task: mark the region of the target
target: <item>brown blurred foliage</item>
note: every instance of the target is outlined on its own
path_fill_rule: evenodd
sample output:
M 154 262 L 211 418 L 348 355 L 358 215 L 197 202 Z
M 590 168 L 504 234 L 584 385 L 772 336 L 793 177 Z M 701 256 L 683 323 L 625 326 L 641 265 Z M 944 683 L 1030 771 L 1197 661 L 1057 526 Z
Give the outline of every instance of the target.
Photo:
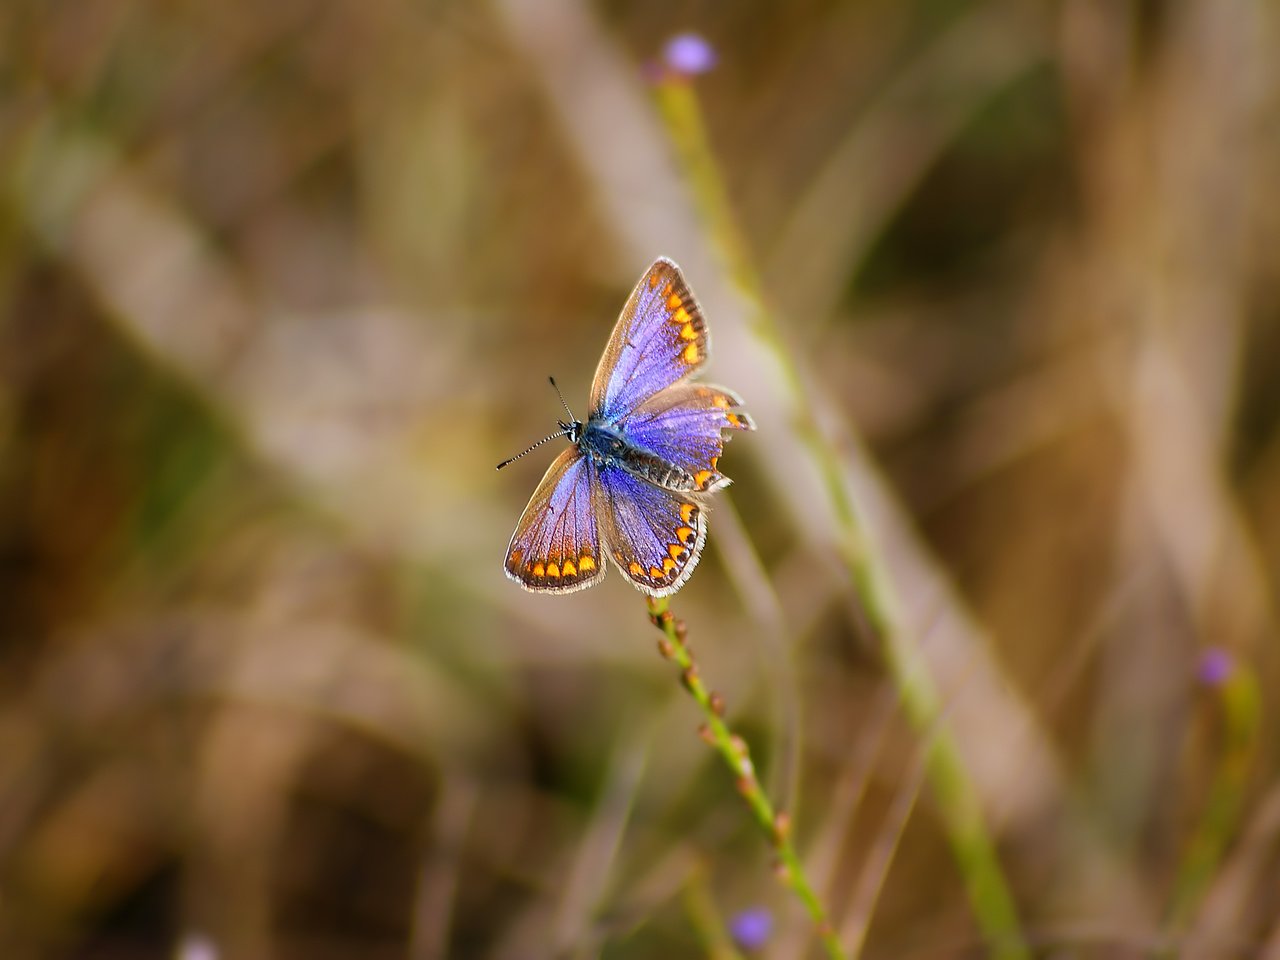
M 681 29 L 708 37 L 719 64 L 697 82 L 732 202 L 824 421 L 836 425 L 867 522 L 881 530 L 901 595 L 949 703 L 1032 943 L 1053 956 L 1144 956 L 1165 932 L 1180 867 L 1225 751 L 1222 694 L 1196 672 L 1208 649 L 1257 682 L 1264 711 L 1237 776 L 1239 816 L 1218 827 L 1224 853 L 1175 932 L 1187 955 L 1280 957 L 1280 767 L 1275 718 L 1280 550 L 1280 19 L 1272 4 L 1103 0 L 643 4 L 546 0 L 226 3 L 8 0 L 0 15 L 0 957 L 377 958 L 708 955 L 698 923 L 763 903 L 777 920 L 768 957 L 814 956 L 804 917 L 770 876 L 767 850 L 694 728 L 697 716 L 654 649 L 642 602 L 619 578 L 572 598 L 530 597 L 501 575 L 502 548 L 550 453 L 496 474 L 492 465 L 548 431 L 561 411 L 544 381 L 555 373 L 580 415 L 592 369 L 630 284 L 658 253 L 682 262 L 717 337 L 710 375 L 742 392 L 761 425 L 725 453 L 735 486 L 717 500 L 704 564 L 675 601 L 708 677 L 751 742 L 844 935 L 872 957 L 979 956 L 964 890 L 919 779 L 919 741 L 905 723 L 830 541 L 831 529 L 734 295 L 647 95 L 644 66 Z

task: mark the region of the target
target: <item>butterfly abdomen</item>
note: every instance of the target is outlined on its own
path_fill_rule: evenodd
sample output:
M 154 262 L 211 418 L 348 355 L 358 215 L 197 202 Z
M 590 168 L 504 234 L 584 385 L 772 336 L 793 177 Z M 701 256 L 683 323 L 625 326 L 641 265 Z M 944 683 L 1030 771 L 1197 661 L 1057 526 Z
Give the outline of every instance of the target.
M 620 465 L 633 475 L 666 489 L 682 491 L 692 491 L 700 488 L 693 474 L 651 453 L 628 446 L 620 459 Z

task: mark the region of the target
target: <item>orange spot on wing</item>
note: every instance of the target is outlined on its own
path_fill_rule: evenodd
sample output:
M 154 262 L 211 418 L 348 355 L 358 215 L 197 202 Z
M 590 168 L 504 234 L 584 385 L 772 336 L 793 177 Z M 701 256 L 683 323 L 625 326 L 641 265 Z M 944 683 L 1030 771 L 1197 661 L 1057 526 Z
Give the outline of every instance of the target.
M 643 569 L 639 563 L 633 560 L 629 565 L 628 568 L 629 573 L 634 577 L 638 577 L 643 575 Z
M 697 363 L 699 358 L 699 351 L 696 342 L 690 342 L 683 352 L 683 357 L 686 363 L 691 365 Z
M 686 544 L 694 538 L 694 530 L 688 526 L 679 528 L 676 532 L 677 539 Z
M 546 576 L 554 578 L 560 578 L 560 570 L 558 566 L 555 562 L 547 563 L 546 572 Z
M 581 572 L 585 573 L 596 570 L 596 565 L 594 559 L 589 555 L 584 555 L 580 557 L 578 566 Z
M 676 568 L 677 564 L 675 560 L 671 558 L 665 558 L 663 561 L 663 566 L 662 575 L 665 577 L 668 573 Z
M 706 486 L 713 474 L 713 471 L 705 470 L 695 474 L 694 479 L 697 486 L 701 488 Z
M 674 311 L 682 306 L 682 299 L 679 294 L 673 293 L 667 298 L 667 305 L 670 310 Z
M 718 456 L 713 456 L 710 461 L 710 465 L 713 470 L 718 469 Z
M 692 318 L 685 308 L 682 306 L 675 310 L 670 318 L 670 322 L 678 325 L 691 322 Z
M 682 339 L 691 341 L 696 339 L 697 335 L 692 323 L 685 323 L 681 329 L 679 334 Z
M 730 400 L 723 394 L 717 394 L 714 399 L 713 402 L 716 407 L 724 409 L 730 407 Z
M 655 566 L 651 566 L 649 569 L 650 576 L 655 579 L 659 579 L 663 577 L 663 570 L 662 570 Z
M 532 572 L 535 577 L 541 577 L 545 576 L 545 566 L 541 563 L 536 563 L 533 568 Z
M 681 516 L 685 524 L 692 524 L 693 520 L 696 515 L 697 509 L 693 504 L 685 503 L 680 506 Z M 685 539 L 682 535 L 680 539 Z
M 577 573 L 577 569 L 571 560 L 565 560 L 561 569 L 562 575 L 565 577 L 575 576 Z
M 656 287 L 660 279 L 660 275 L 658 271 L 653 271 L 649 276 L 648 281 L 649 287 L 652 288 Z
M 668 552 L 673 561 L 682 562 L 684 556 L 687 552 L 679 543 L 673 543 L 668 546 Z

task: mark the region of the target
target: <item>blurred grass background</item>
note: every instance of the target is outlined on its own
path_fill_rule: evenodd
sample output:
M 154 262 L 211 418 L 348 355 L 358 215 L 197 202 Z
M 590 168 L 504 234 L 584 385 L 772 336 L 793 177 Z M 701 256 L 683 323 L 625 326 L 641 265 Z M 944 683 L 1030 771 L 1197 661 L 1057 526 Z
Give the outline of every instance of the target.
M 1275 716 L 1280 562 L 1280 20 L 1271 4 L 1102 0 L 641 4 L 550 0 L 216 3 L 9 0 L 0 11 L 0 950 L 4 958 L 722 957 L 707 931 L 748 909 L 766 909 L 774 927 L 761 956 L 815 956 L 807 919 L 778 883 L 730 779 L 695 734 L 696 712 L 658 656 L 639 596 L 617 578 L 573 598 L 530 597 L 501 575 L 502 548 L 545 463 L 534 456 L 499 474 L 492 465 L 549 431 L 560 411 L 545 376 L 555 374 L 580 417 L 596 361 L 628 289 L 656 254 L 677 259 L 703 302 L 716 344 L 708 376 L 742 392 L 761 427 L 725 452 L 735 487 L 716 498 L 706 559 L 675 601 L 710 685 L 724 693 L 845 941 L 870 958 L 983 955 L 933 795 L 921 789 L 921 749 L 838 559 L 830 510 L 738 291 L 683 177 L 646 79 L 670 35 L 694 29 L 712 44 L 719 62 L 695 83 L 729 200 L 786 338 L 937 688 L 1037 956 L 1280 957 L 1280 757 Z

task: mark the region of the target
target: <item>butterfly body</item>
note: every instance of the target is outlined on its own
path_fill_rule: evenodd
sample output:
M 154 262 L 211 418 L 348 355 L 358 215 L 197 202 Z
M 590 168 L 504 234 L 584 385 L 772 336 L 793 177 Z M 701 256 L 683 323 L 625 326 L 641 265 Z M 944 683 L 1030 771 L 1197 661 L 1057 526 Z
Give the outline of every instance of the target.
M 651 266 L 632 293 L 616 325 L 593 380 L 588 420 L 559 423 L 571 444 L 550 467 L 530 501 L 511 539 L 504 567 L 508 576 L 533 592 L 566 593 L 589 587 L 604 577 L 607 556 L 637 588 L 655 597 L 675 593 L 696 567 L 706 537 L 705 495 L 730 483 L 717 467 L 727 430 L 755 429 L 733 391 L 688 379 L 705 363 L 710 342 L 699 306 L 675 263 L 661 257 Z
M 698 488 L 693 472 L 629 441 L 624 431 L 597 418 L 590 418 L 581 432 L 577 445 L 585 456 L 589 456 L 598 468 L 619 468 L 637 478 L 670 490 L 692 491 Z

